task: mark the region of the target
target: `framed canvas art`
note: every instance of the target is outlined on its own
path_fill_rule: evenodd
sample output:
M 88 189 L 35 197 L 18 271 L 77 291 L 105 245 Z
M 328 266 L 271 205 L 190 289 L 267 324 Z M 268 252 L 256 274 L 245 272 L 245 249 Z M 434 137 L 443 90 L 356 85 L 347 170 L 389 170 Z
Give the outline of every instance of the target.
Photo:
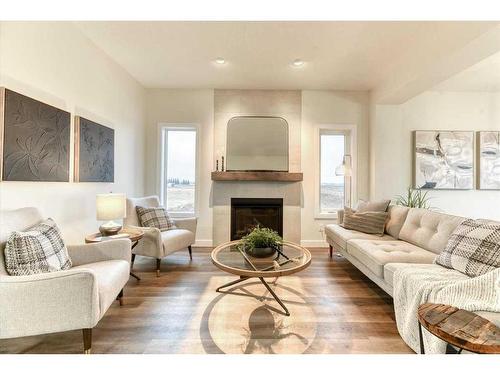
M 478 173 L 477 180 L 479 189 L 490 190 L 500 190 L 500 131 L 482 131 L 478 133 L 477 139 L 478 161 Z
M 5 88 L 0 88 L 0 169 L 2 181 L 56 181 L 69 182 L 70 146 L 70 113 L 13 91 Z
M 75 145 L 74 182 L 114 182 L 114 129 L 104 126 L 80 116 L 75 116 Z
M 474 188 L 474 132 L 470 131 L 414 131 L 414 187 L 420 189 L 441 189 L 466 190 Z

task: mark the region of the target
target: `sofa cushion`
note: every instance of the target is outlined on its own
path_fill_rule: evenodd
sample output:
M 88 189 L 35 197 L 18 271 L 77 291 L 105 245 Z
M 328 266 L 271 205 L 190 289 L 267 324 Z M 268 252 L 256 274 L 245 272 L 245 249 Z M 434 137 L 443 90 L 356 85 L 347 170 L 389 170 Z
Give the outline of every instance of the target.
M 354 239 L 365 239 L 388 240 L 394 240 L 394 238 L 388 235 L 385 235 L 381 237 L 376 235 L 359 232 L 354 230 L 350 230 L 336 224 L 332 224 L 325 227 L 325 231 L 328 242 L 333 245 L 341 248 L 345 250 L 347 245 L 347 241 Z
M 467 275 L 473 277 L 479 276 L 485 273 L 500 267 L 500 223 L 487 220 L 478 220 L 468 219 L 461 223 L 454 231 L 451 235 L 444 251 L 440 253 L 436 259 L 436 263 L 447 268 L 454 269 Z
M 81 265 L 71 269 L 86 269 L 91 270 L 96 277 L 98 286 L 99 304 L 99 317 L 101 318 L 105 313 L 109 307 L 114 301 L 129 279 L 130 275 L 130 265 L 127 261 L 121 260 L 110 260 L 106 261 L 103 261 Z
M 396 239 L 399 239 L 399 235 L 402 227 L 405 221 L 407 216 L 410 209 L 407 207 L 397 205 L 393 205 L 388 208 L 389 216 L 385 228 L 386 233 L 387 233 Z
M 8 273 L 14 276 L 31 275 L 41 273 L 60 271 L 70 269 L 72 264 L 60 232 L 55 222 L 49 218 L 23 231 L 14 231 L 7 242 L 4 251 L 6 268 Z
M 189 230 L 181 229 L 172 229 L 172 230 L 161 232 L 161 236 L 165 254 L 166 255 L 182 249 L 184 249 L 191 245 L 195 242 L 195 234 Z
M 352 240 L 347 243 L 347 250 L 348 254 L 354 257 L 365 265 L 377 276 L 383 277 L 384 273 L 384 265 L 390 263 L 420 263 L 425 264 L 433 262 L 436 255 L 433 253 L 419 247 L 406 242 L 397 240 L 391 241 L 367 240 Z
M 399 239 L 409 242 L 415 245 L 432 252 L 438 254 L 443 251 L 451 234 L 455 229 L 465 218 L 435 212 L 424 209 L 412 208 L 408 213 L 407 217 L 399 234 Z
M 356 230 L 365 233 L 371 234 L 375 234 L 379 236 L 383 236 L 385 228 L 385 223 L 388 216 L 388 212 L 374 211 L 358 212 L 346 207 L 344 210 L 344 217 L 342 226 L 347 229 Z

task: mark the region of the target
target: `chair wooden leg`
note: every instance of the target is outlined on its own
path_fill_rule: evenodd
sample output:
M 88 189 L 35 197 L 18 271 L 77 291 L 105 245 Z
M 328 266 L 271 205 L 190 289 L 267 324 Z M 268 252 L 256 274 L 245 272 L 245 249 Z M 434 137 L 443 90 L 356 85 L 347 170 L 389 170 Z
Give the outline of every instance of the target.
M 192 249 L 191 245 L 189 247 L 188 245 L 188 249 L 190 258 L 190 260 L 194 259 L 192 257 Z
M 333 256 L 333 249 L 332 245 L 329 245 L 329 255 L 331 259 Z
M 119 305 L 122 306 L 123 304 L 123 288 L 118 295 L 116 299 L 119 301 Z
M 158 278 L 160 275 L 160 271 L 161 259 L 156 259 L 156 274 Z
M 92 329 L 83 329 L 82 331 L 83 335 L 84 349 L 84 354 L 91 354 L 92 336 Z

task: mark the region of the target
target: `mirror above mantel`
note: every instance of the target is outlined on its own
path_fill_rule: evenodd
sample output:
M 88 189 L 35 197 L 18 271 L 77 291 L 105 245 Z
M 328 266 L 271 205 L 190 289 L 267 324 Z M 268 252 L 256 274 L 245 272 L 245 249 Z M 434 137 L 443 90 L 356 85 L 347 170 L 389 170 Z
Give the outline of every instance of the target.
M 288 172 L 289 168 L 289 145 L 288 124 L 286 120 L 280 117 L 260 116 L 238 116 L 230 119 L 227 125 L 226 168 L 227 172 L 239 172 L 243 171 L 260 172 L 270 171 L 275 172 Z
M 303 181 L 303 173 L 289 173 L 289 139 L 288 124 L 286 120 L 280 117 L 262 116 L 238 116 L 230 119 L 227 125 L 226 170 L 221 172 L 217 171 L 212 173 L 212 181 L 260 181 L 293 182 Z

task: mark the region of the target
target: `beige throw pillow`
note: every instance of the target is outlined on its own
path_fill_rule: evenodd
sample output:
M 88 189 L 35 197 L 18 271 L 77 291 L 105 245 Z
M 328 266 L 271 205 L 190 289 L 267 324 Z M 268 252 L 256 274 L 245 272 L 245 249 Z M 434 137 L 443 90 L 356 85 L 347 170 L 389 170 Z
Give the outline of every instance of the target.
M 364 233 L 373 234 L 381 236 L 385 235 L 384 234 L 385 224 L 388 217 L 388 213 L 386 212 L 369 211 L 365 212 L 358 212 L 351 209 L 345 206 L 344 213 L 344 218 L 342 226 L 347 229 L 356 230 Z
M 356 208 L 356 212 L 358 213 L 371 211 L 382 212 L 386 212 L 389 206 L 391 201 L 390 200 L 374 201 L 367 201 L 359 200 Z

